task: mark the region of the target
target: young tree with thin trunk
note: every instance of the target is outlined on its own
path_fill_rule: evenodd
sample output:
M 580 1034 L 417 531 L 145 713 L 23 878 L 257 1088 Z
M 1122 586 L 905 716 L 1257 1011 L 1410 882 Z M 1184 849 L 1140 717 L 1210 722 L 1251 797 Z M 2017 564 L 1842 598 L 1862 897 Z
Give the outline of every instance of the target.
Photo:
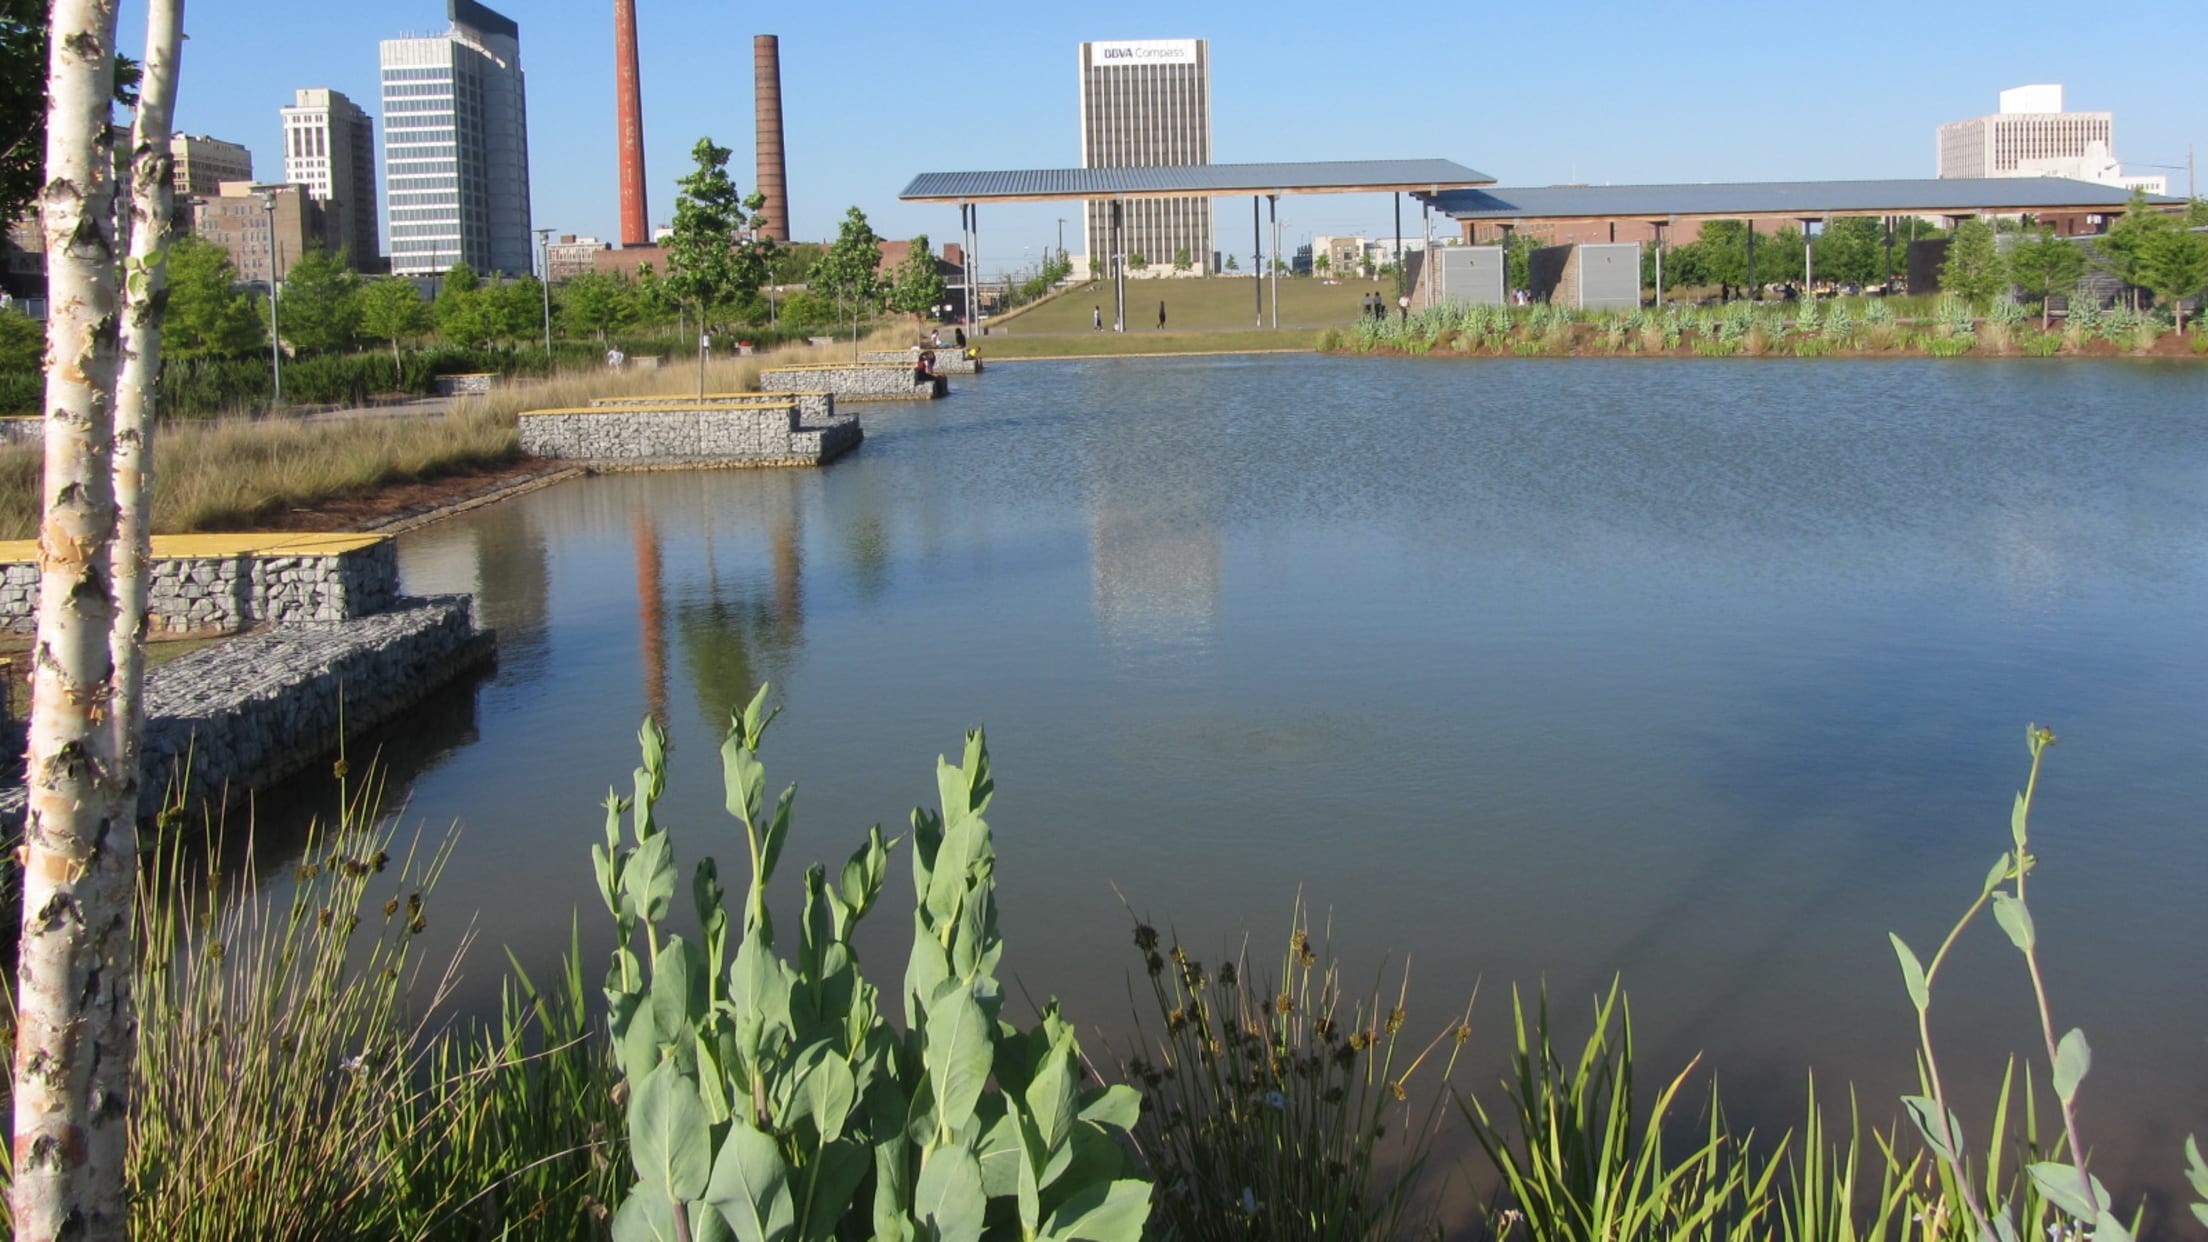
M 2052 296 L 2071 296 L 2084 272 L 2085 256 L 2079 246 L 2055 236 L 2050 229 L 2042 228 L 2033 236 L 2020 241 L 2010 253 L 2010 266 L 2012 281 L 2028 296 L 2040 299 L 2042 307 L 2042 331 L 2047 329 L 2051 318 L 2050 305 Z
M 48 251 L 49 303 L 39 614 L 28 741 L 14 1090 L 12 1210 L 18 1239 L 126 1239 L 130 1230 L 125 1171 L 135 1020 L 132 1000 L 137 778 L 152 377 L 158 365 L 162 251 L 168 239 L 168 134 L 180 37 L 181 0 L 150 0 L 148 99 L 141 102 L 132 253 L 119 282 L 110 105 L 115 83 L 116 0 L 54 0 L 49 28 L 45 178 L 40 203 Z
M 394 385 L 404 378 L 400 349 L 403 339 L 424 335 L 436 326 L 435 315 L 412 281 L 402 277 L 391 277 L 368 282 L 359 295 L 360 331 L 370 338 L 388 341 L 391 346 L 394 365 Z
M 2180 333 L 2185 329 L 2184 301 L 2200 294 L 2208 287 L 2208 234 L 2172 227 L 2150 238 L 2143 252 L 2139 269 L 2140 283 L 2169 305 Z

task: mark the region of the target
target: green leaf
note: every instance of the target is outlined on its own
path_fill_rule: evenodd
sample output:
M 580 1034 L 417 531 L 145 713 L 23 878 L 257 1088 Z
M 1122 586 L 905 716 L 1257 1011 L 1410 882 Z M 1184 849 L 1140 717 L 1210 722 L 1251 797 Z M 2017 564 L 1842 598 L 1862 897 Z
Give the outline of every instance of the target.
M 1125 1084 L 1112 1084 L 1083 1106 L 1079 1114 L 1081 1118 L 1106 1126 L 1131 1131 L 1139 1119 L 1141 1098 L 1139 1092 Z
M 1962 1146 L 1959 1123 L 1951 1112 L 1942 1120 L 1935 1101 L 1928 1097 L 1912 1095 L 1903 1097 L 1902 1101 L 1913 1123 L 1926 1142 L 1938 1155 L 1951 1162 L 1955 1160 Z
M 2011 821 L 2012 837 L 2016 850 L 2020 853 L 2025 849 L 2028 833 L 2028 806 L 2023 795 L 2020 791 L 2015 797 Z
M 2121 1220 L 2111 1211 L 2104 1209 L 2096 1219 L 2092 1233 L 2093 1242 L 2133 1242 L 2133 1236 Z
M 638 843 L 622 870 L 623 895 L 627 902 L 642 918 L 654 923 L 663 922 L 669 912 L 677 884 L 676 868 L 669 839 L 664 833 L 654 833 Z
M 1044 1151 L 1054 1151 L 1064 1146 L 1075 1117 L 1079 1072 L 1073 1064 L 1073 1043 L 1070 1030 L 1044 1056 L 1024 1094 L 1028 1113 L 1032 1117 Z
M 2204 1201 L 2208 1201 L 2208 1161 L 2204 1161 L 2202 1154 L 2195 1137 L 2188 1135 L 2184 1147 L 2187 1160 L 2187 1177 L 2196 1192 Z
M 1982 888 L 1982 894 L 1990 894 L 2008 877 L 2011 855 L 2004 853 L 1997 860 L 1987 875 Z
M 704 1192 L 711 1169 L 709 1119 L 696 1087 L 673 1062 L 664 1062 L 644 1077 L 629 1105 L 627 1120 L 632 1162 L 647 1192 L 672 1200 L 694 1200 Z
M 2090 1049 L 2081 1029 L 2073 1028 L 2065 1034 L 2059 1042 L 2053 1068 L 2053 1083 L 2059 1097 L 2066 1105 L 2073 1101 L 2078 1087 L 2089 1071 L 2091 1062 Z
M 1086 1240 L 1090 1242 L 1138 1242 L 1150 1210 L 1150 1186 L 1141 1180 L 1123 1179 L 1090 1188 L 1072 1196 L 1045 1222 L 1044 1233 L 1053 1238 Z
M 853 1196 L 872 1165 L 872 1154 L 868 1148 L 851 1138 L 825 1144 L 806 1169 L 810 1184 L 804 1198 L 809 1214 L 799 1225 L 800 1237 L 806 1242 L 823 1242 L 834 1237 L 845 1214 L 853 1208 Z
M 2073 1165 L 2056 1162 L 2038 1162 L 2028 1166 L 2027 1172 L 2049 1202 L 2074 1219 L 2089 1222 L 2098 1221 L 2105 1206 L 2112 1202 L 2098 1178 L 2090 1178 L 2093 1200 L 2089 1202 L 2085 1197 L 2078 1170 Z
M 621 1204 L 612 1221 L 613 1242 L 678 1242 L 679 1237 L 674 1224 L 673 1204 L 669 1199 L 640 1187 Z
M 928 1003 L 923 1052 L 924 1064 L 934 1089 L 937 1129 L 940 1134 L 955 1133 L 971 1116 L 989 1076 L 993 1055 L 990 1025 L 980 1005 L 965 986 L 954 979 L 940 984 Z
M 660 949 L 650 986 L 650 1004 L 654 1026 L 670 1041 L 692 1028 L 703 1015 L 693 1009 L 689 947 L 679 935 L 670 937 Z
M 2017 948 L 2027 953 L 2032 951 L 2036 940 L 2034 923 L 2027 907 L 2010 893 L 2002 892 L 1993 895 L 1993 909 L 1996 920 Z
M 705 1200 L 721 1214 L 741 1242 L 779 1242 L 795 1230 L 788 1169 L 774 1140 L 753 1127 L 740 1114 L 732 1118 L 729 1133 L 713 1163 L 710 1182 L 704 1193 Z
M 823 1143 L 832 1143 L 843 1133 L 857 1100 L 855 1079 L 847 1063 L 826 1043 L 817 1046 L 817 1062 L 806 1075 L 806 1093 L 809 1106 Z
M 1923 969 L 1916 955 L 1897 934 L 1889 933 L 1900 963 L 1906 989 L 1914 1007 L 1921 1012 L 1929 1007 L 1929 993 Z
M 760 809 L 763 803 L 764 769 L 754 752 L 745 747 L 740 739 L 732 734 L 724 743 L 721 750 L 724 770 L 725 804 L 727 812 L 748 825 L 756 827 Z M 761 876 L 758 880 L 763 884 L 767 877 Z
M 973 1153 L 961 1147 L 944 1147 L 927 1154 L 917 1180 L 914 1201 L 914 1215 L 924 1226 L 932 1225 L 937 1242 L 980 1242 L 985 1205 L 980 1169 Z

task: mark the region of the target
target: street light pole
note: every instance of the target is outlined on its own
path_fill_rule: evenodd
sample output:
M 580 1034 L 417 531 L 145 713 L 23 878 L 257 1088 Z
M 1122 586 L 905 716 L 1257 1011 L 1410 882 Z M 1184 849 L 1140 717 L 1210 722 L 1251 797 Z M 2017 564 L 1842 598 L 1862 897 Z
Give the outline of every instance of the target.
M 277 245 L 274 218 L 276 207 L 276 195 L 274 191 L 266 191 L 261 194 L 269 246 L 269 304 L 272 358 L 272 390 L 271 413 L 282 406 L 280 325 L 278 319 L 278 296 Z
M 549 372 L 552 355 L 552 341 L 550 320 L 549 277 L 549 237 L 553 230 L 546 228 L 535 229 L 538 238 L 541 274 L 540 283 L 543 296 L 543 320 L 544 342 Z

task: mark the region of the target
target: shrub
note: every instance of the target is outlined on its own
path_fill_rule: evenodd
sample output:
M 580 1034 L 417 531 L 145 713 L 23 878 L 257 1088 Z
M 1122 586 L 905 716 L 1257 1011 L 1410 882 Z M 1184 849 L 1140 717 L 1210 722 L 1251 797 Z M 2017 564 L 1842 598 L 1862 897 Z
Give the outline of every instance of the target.
M 2027 356 L 2043 358 L 2055 356 L 2061 352 L 2064 346 L 2064 337 L 2058 333 L 2029 333 L 2020 338 L 2018 343 L 2021 351 Z
M 1300 901 L 1278 971 L 1260 978 L 1245 952 L 1211 972 L 1177 943 L 1161 946 L 1157 930 L 1138 923 L 1133 940 L 1143 959 L 1159 1028 L 1154 1032 L 1135 1014 L 1141 1044 L 1120 1068 L 1145 1098 L 1136 1138 L 1160 1187 L 1160 1212 L 1174 1237 L 1194 1242 L 1216 1239 L 1382 1239 L 1398 1237 L 1415 1196 L 1457 1053 L 1469 1037 L 1469 1009 L 1412 1057 L 1400 1045 L 1408 995 L 1407 972 L 1394 997 L 1354 998 L 1344 986 L 1329 944 L 1314 945 Z M 1408 1102 L 1412 1080 L 1447 1040 L 1447 1055 L 1423 1107 Z
M 1924 340 L 1923 347 L 1928 355 L 1938 358 L 1954 358 L 1970 353 L 1976 344 L 1975 338 L 1968 335 L 1936 337 Z
M 962 767 L 938 759 L 941 812 L 913 811 L 914 940 L 901 991 L 904 1030 L 893 1029 L 881 1012 L 879 991 L 863 979 L 851 934 L 879 897 L 892 846 L 877 826 L 831 881 L 818 863 L 804 873 L 800 947 L 794 961 L 778 955 L 766 895 L 789 830 L 794 788 L 769 807 L 758 746 L 771 717 L 764 688 L 733 720 L 722 753 L 728 808 L 745 830 L 751 874 L 734 928 L 710 857 L 697 866 L 690 886 L 702 935 L 695 945 L 664 930 L 679 882 L 670 838 L 653 813 L 665 781 L 664 735 L 647 720 L 632 798 L 607 797 L 605 843 L 591 849 L 599 894 L 615 918 L 616 943 L 607 980 L 611 1027 L 627 1092 L 631 1160 L 637 1177 L 614 1219 L 614 1240 L 719 1236 L 722 1221 L 739 1237 L 978 1237 L 985 1223 L 1036 1235 L 1136 1242 L 1150 1210 L 1150 1185 L 1129 1173 L 1122 1145 L 1140 1104 L 1132 1087 L 1086 1089 L 1075 1033 L 1052 1002 L 1029 1032 L 1003 1022 L 992 835 L 983 816 L 995 790 L 982 735 L 968 734 Z M 631 841 L 622 842 L 622 813 L 630 813 Z

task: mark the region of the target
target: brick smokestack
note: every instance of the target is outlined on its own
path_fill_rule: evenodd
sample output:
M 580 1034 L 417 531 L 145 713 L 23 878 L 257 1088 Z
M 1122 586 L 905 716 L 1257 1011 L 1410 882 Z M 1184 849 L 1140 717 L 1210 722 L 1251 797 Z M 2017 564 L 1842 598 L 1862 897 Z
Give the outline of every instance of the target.
M 778 36 L 761 34 L 754 39 L 757 189 L 765 198 L 763 211 L 766 221 L 762 232 L 780 242 L 790 240 L 779 63 Z
M 635 0 L 614 0 L 621 221 L 621 242 L 624 247 L 648 244 L 651 239 L 646 189 Z

